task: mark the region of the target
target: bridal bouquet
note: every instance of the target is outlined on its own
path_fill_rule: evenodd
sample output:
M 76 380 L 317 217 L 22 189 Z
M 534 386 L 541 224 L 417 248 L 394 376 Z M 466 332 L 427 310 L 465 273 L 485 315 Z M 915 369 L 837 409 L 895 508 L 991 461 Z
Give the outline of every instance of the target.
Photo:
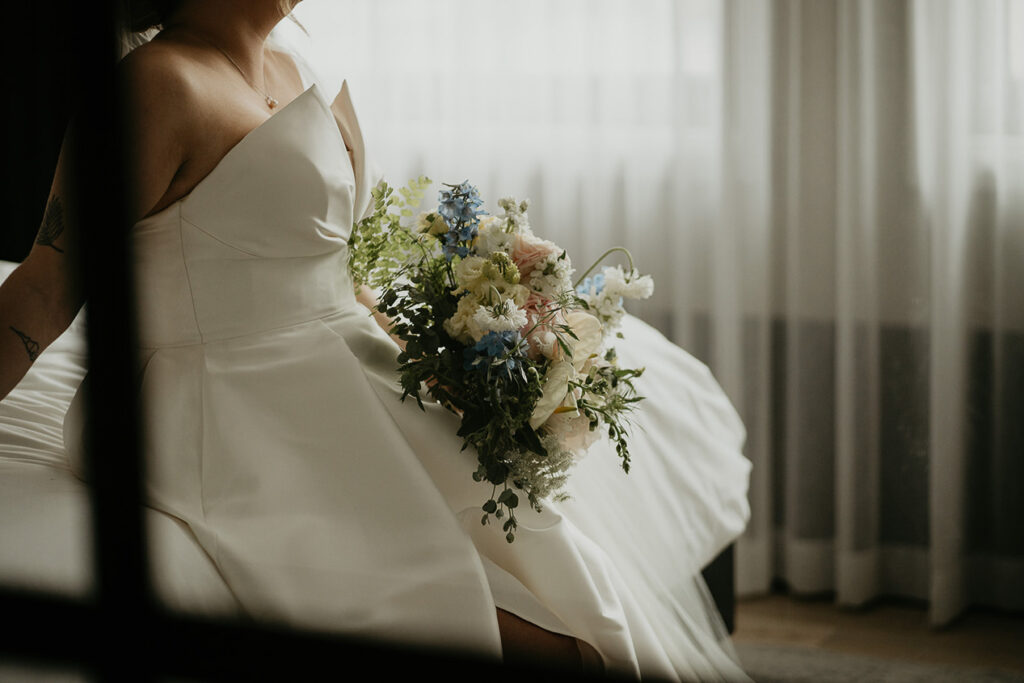
M 641 399 L 632 383 L 644 370 L 620 367 L 608 342 L 617 335 L 624 298 L 646 298 L 653 292 L 653 280 L 632 268 L 608 267 L 588 278 L 605 256 L 624 249 L 611 249 L 574 285 L 570 258 L 562 248 L 535 235 L 529 224 L 526 201 L 500 199 L 498 215 L 485 214 L 477 189 L 467 183 L 443 186 L 436 211 L 414 215 L 431 181 L 423 176 L 397 191 L 382 181 L 373 192 L 374 212 L 354 226 L 350 241 L 350 270 L 355 284 L 381 289 L 378 309 L 393 320 L 392 333 L 406 344 L 399 358 L 403 400 L 411 395 L 422 408 L 421 388 L 462 418 L 458 435 L 479 454 L 474 480 L 492 483 L 492 496 L 482 505 L 484 525 L 492 516 L 502 521 L 508 542 L 514 542 L 519 489 L 539 512 L 543 498 L 561 499 L 571 465 L 599 438 L 608 435 L 627 473 L 630 463 L 626 429 L 629 413 Z

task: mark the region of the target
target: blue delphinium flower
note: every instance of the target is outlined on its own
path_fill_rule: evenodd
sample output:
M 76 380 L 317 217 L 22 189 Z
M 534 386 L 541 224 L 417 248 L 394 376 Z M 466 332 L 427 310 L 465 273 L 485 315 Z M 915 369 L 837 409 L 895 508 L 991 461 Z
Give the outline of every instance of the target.
M 605 287 L 605 276 L 602 272 L 591 277 L 587 277 L 577 288 L 577 292 L 581 295 L 600 295 Z
M 476 188 L 467 181 L 455 186 L 451 190 L 443 188 L 440 192 L 440 205 L 437 210 L 451 228 L 467 223 L 475 225 L 478 221 L 477 217 L 480 213 L 479 209 L 483 202 Z
M 464 369 L 468 371 L 476 368 L 490 366 L 499 366 L 509 374 L 519 366 L 519 361 L 516 357 L 514 352 L 520 345 L 522 340 L 518 331 L 495 332 L 491 331 L 484 335 L 475 345 L 464 350 Z
M 443 216 L 450 227 L 456 229 L 466 224 L 475 226 L 478 222 L 479 208 L 483 202 L 476 188 L 466 181 L 450 190 L 442 190 L 439 194 L 439 213 Z
M 457 255 L 463 258 L 469 254 L 469 248 L 459 240 L 458 233 L 450 231 L 444 235 L 444 252 L 447 260 L 451 261 L 453 257 Z
M 476 344 L 474 348 L 478 351 L 486 352 L 488 356 L 493 357 L 503 354 L 514 342 L 513 336 L 519 334 L 513 331 L 503 332 L 497 332 L 491 331 L 484 335 Z
M 521 363 L 520 359 L 510 354 L 503 361 L 499 369 L 501 373 L 509 377 L 512 377 L 514 372 L 520 367 Z
M 478 233 L 479 216 L 482 212 L 479 208 L 483 203 L 476 188 L 466 181 L 448 190 L 442 190 L 439 194 L 439 206 L 438 213 L 443 217 L 449 228 L 445 236 L 445 258 L 450 261 L 456 255 L 464 258 L 469 252 L 468 243 L 473 241 Z
M 450 226 L 457 225 L 462 212 L 463 203 L 461 198 L 450 191 L 442 190 L 439 194 L 439 207 L 438 211 Z
M 468 220 L 473 220 L 478 212 L 476 210 L 484 203 L 476 187 L 465 181 L 456 187 L 456 192 L 463 197 L 465 202 L 464 213 L 464 217 Z

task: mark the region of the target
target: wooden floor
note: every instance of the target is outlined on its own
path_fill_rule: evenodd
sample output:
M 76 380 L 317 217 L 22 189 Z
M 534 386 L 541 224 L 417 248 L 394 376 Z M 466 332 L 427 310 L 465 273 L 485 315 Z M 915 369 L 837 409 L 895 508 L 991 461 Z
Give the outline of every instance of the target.
M 950 665 L 988 667 L 1024 672 L 1024 616 L 987 611 L 972 611 L 944 629 L 934 629 L 928 626 L 926 608 L 905 602 L 883 601 L 865 608 L 851 609 L 837 608 L 831 600 L 795 598 L 779 595 L 739 600 L 734 642 L 810 647 L 851 654 Z

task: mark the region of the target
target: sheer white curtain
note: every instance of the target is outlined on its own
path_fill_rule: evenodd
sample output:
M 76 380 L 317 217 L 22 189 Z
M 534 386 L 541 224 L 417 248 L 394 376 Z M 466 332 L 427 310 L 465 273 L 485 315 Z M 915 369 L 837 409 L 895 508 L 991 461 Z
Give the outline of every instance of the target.
M 569 249 L 580 269 L 612 244 L 625 244 L 658 282 L 656 296 L 635 311 L 710 365 L 748 424 L 754 517 L 737 550 L 740 592 L 763 592 L 778 577 L 800 592 L 836 591 L 838 602 L 857 605 L 885 593 L 927 599 L 937 624 L 975 603 L 1024 609 L 1024 122 L 1024 0 L 787 0 L 779 2 L 684 0 L 306 0 L 296 13 L 314 37 L 315 60 L 333 86 L 348 78 L 365 130 L 388 177 L 399 182 L 423 172 L 444 183 L 471 179 L 492 202 L 504 194 L 531 198 L 535 228 Z

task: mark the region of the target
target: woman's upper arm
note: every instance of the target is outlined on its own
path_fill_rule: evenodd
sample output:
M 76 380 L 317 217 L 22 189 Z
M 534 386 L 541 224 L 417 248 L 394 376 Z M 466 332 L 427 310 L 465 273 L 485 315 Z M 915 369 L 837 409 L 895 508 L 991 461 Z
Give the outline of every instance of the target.
M 45 329 L 41 334 L 46 337 L 58 334 L 66 328 L 81 307 L 82 295 L 72 272 L 74 250 L 78 238 L 74 217 L 74 201 L 70 189 L 71 158 L 76 127 L 73 121 L 65 134 L 50 190 L 35 241 L 28 255 L 18 269 L 18 277 L 11 282 L 21 283 L 23 300 L 30 298 L 37 302 L 36 314 Z
M 184 58 L 161 46 L 151 44 L 138 49 L 123 60 L 121 66 L 124 78 L 127 120 L 125 140 L 131 191 L 129 195 L 131 221 L 135 222 L 149 214 L 165 195 L 186 159 L 188 136 L 194 127 L 188 125 L 195 113 L 195 89 Z
M 131 215 L 132 222 L 141 218 L 163 197 L 184 159 L 180 105 L 169 106 L 164 102 L 177 96 L 188 102 L 187 83 L 176 69 L 155 59 L 156 55 L 141 55 L 134 60 L 134 53 L 118 65 L 125 77 L 128 121 L 125 138 L 129 166 Z M 45 303 L 46 309 L 38 313 L 47 318 L 46 326 L 63 331 L 81 308 L 83 297 L 72 272 L 76 241 L 89 238 L 80 234 L 75 219 L 74 172 L 87 172 L 88 164 L 76 164 L 73 159 L 77 129 L 73 119 L 66 133 L 36 240 L 29 254 L 19 268 L 22 287 L 31 290 L 33 297 Z

